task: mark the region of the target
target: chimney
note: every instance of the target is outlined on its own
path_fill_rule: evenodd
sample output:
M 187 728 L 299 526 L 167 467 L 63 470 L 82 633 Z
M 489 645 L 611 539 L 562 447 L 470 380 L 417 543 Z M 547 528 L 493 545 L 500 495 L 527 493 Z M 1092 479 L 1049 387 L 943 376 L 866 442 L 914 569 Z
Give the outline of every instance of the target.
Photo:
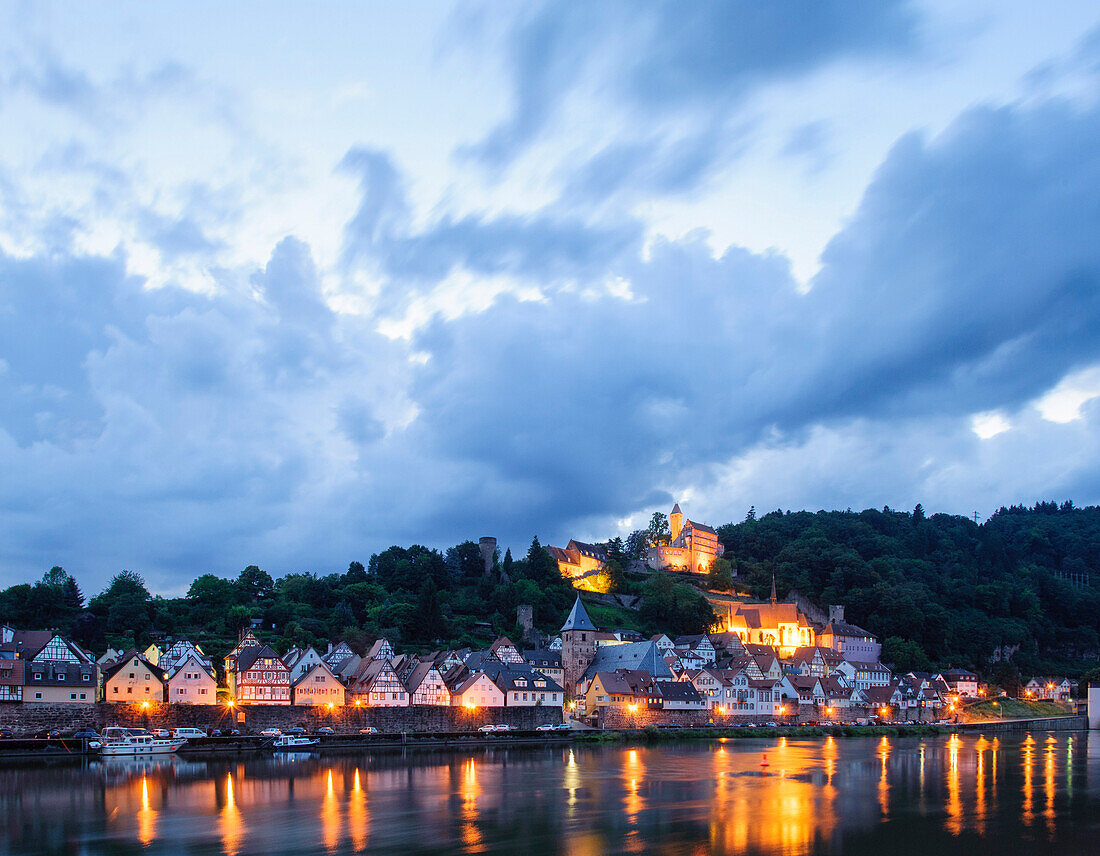
M 843 605 L 829 605 L 828 612 L 829 622 L 844 622 L 844 615 L 845 609 Z

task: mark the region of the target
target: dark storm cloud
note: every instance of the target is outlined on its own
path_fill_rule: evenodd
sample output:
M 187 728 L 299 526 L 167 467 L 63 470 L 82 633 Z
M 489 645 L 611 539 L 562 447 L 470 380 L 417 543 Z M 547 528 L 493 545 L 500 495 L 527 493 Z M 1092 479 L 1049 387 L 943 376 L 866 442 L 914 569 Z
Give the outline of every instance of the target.
M 662 491 L 687 483 L 704 489 L 729 460 L 794 449 L 777 484 L 798 484 L 798 466 L 814 467 L 806 482 L 844 497 L 881 495 L 878 469 L 946 454 L 973 458 L 980 444 L 966 429 L 971 412 L 999 408 L 1011 414 L 1075 368 L 1097 361 L 1100 323 L 1100 108 L 1044 101 L 1035 105 L 973 109 L 938 138 L 904 137 L 883 163 L 849 224 L 830 243 L 808 293 L 800 291 L 783 256 L 731 248 L 716 259 L 704 235 L 643 243 L 639 225 L 630 219 L 591 222 L 550 209 L 530 214 L 414 220 L 408 213 L 403 177 L 385 155 L 361 148 L 345 161 L 362 178 L 362 202 L 346 229 L 346 264 L 379 270 L 388 294 L 380 318 L 336 314 L 328 307 L 309 247 L 293 236 L 282 240 L 250 281 L 253 290 L 196 295 L 174 287 L 151 289 L 127 272 L 126 258 L 84 256 L 63 245 L 22 259 L 0 254 L 0 504 L 5 583 L 63 563 L 92 590 L 122 566 L 146 570 L 156 588 L 174 588 L 206 570 L 232 571 L 254 561 L 273 571 L 335 569 L 390 543 L 449 543 L 487 533 L 519 547 L 535 532 L 552 541 L 593 520 L 603 525 L 671 498 Z M 388 341 L 375 330 L 407 290 L 425 289 L 456 270 L 477 278 L 500 273 L 543 288 L 539 302 L 504 293 L 485 311 L 431 319 L 408 343 Z M 1029 448 L 1035 485 L 1096 485 L 1092 469 L 1080 471 L 1045 423 L 1027 428 L 1044 441 Z
M 592 91 L 629 115 L 619 139 L 579 168 L 581 172 L 610 178 L 604 190 L 618 190 L 632 174 L 631 186 L 662 193 L 677 192 L 698 185 L 715 163 L 739 151 L 743 129 L 730 128 L 729 117 L 748 97 L 767 84 L 798 79 L 830 64 L 845 60 L 866 61 L 906 53 L 916 46 L 919 18 L 909 2 L 812 2 L 791 3 L 679 3 L 675 2 L 576 4 L 543 3 L 517 19 L 508 41 L 514 100 L 509 117 L 466 153 L 491 166 L 505 166 L 561 118 L 562 105 L 578 88 Z M 592 194 L 600 187 L 590 182 L 585 188 Z

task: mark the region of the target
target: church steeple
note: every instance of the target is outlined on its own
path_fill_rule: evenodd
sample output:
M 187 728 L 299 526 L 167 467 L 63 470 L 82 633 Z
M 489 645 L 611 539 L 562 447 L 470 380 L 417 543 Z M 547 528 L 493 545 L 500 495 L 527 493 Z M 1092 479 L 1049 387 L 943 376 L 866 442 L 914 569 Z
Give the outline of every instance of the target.
M 777 604 L 777 598 L 775 577 L 773 572 L 772 578 L 772 582 L 770 598 L 770 602 L 773 606 Z

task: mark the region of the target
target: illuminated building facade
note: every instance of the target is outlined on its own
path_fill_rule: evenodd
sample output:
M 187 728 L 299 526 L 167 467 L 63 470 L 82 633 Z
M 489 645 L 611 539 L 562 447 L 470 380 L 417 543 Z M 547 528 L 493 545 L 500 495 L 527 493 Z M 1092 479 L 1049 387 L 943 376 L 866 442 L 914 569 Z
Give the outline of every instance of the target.
M 650 548 L 646 556 L 646 564 L 654 570 L 673 570 L 706 573 L 714 559 L 723 555 L 724 548 L 713 528 L 685 518 L 677 502 L 669 516 L 670 536 L 668 545 L 659 544 Z

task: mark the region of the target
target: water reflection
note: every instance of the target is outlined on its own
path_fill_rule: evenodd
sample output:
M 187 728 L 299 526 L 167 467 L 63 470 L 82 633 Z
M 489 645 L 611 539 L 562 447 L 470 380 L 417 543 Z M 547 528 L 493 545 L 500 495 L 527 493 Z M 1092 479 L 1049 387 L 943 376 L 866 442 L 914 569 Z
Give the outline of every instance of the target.
M 1012 853 L 1095 852 L 1090 819 L 1100 808 L 1100 734 L 1046 734 L 1023 739 L 971 736 L 936 739 L 739 740 L 654 746 L 485 750 L 477 753 L 436 753 L 190 762 L 179 760 L 96 763 L 26 769 L 0 768 L 0 854 L 79 853 L 251 853 L 479 853 L 590 854 L 617 853 L 882 854 L 916 843 L 939 856 L 1001 850 Z

